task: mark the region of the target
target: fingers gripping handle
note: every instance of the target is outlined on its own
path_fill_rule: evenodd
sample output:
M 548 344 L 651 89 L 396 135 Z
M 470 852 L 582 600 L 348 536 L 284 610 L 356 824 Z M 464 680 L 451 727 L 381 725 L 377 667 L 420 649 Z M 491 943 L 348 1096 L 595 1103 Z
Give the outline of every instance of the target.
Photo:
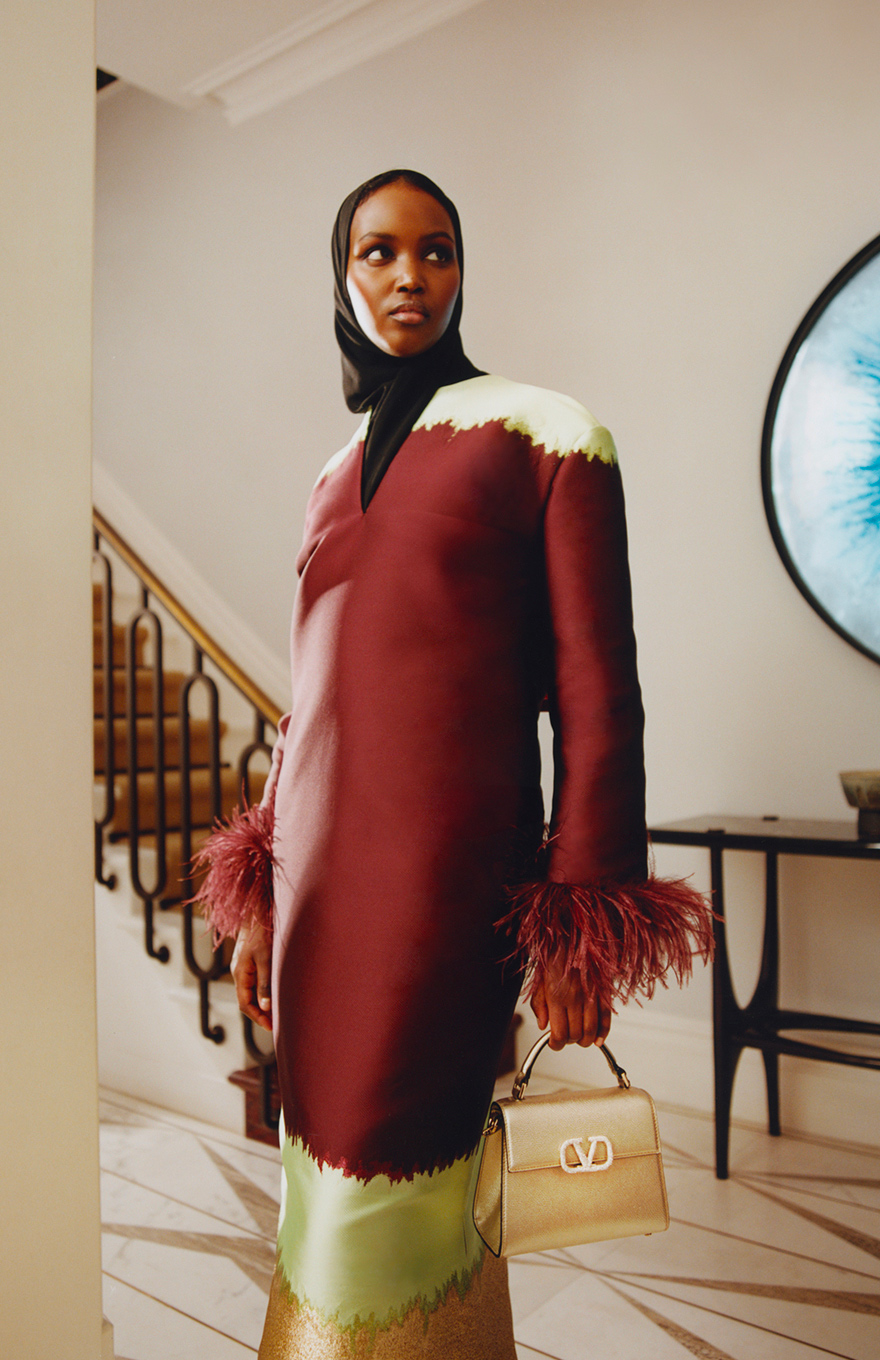
M 551 1038 L 551 1032 L 547 1031 L 540 1036 L 527 1055 L 513 1083 L 512 1094 L 513 1098 L 519 1100 L 523 1099 L 533 1069 L 538 1057 Z M 620 1087 L 627 1090 L 631 1084 L 625 1071 L 616 1061 L 607 1045 L 598 1045 L 599 1050 L 605 1058 Z
M 527 1054 L 520 1069 L 515 1078 L 512 1089 L 512 1099 L 523 1100 L 536 1060 L 551 1038 L 551 1030 L 542 1034 Z M 617 1062 L 608 1047 L 604 1045 L 596 1045 L 605 1058 L 621 1089 L 629 1089 L 631 1084 L 626 1072 Z M 502 1120 L 499 1107 L 497 1103 L 492 1106 L 487 1124 L 483 1131 L 485 1135 L 490 1135 L 500 1129 Z

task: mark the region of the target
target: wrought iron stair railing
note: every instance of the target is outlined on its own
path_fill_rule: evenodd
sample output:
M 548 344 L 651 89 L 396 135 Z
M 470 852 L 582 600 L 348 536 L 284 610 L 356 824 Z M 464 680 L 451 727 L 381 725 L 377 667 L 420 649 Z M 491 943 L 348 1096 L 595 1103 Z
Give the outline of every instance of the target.
M 163 964 L 171 958 L 167 944 L 156 945 L 156 911 L 180 913 L 182 953 L 187 968 L 198 983 L 201 1032 L 218 1045 L 226 1039 L 223 1025 L 211 1023 L 211 985 L 229 973 L 229 948 L 197 945 L 192 898 L 199 884 L 191 860 L 217 818 L 228 815 L 243 798 L 250 802 L 261 795 L 271 751 L 266 729 L 276 729 L 282 711 L 209 635 L 99 512 L 94 510 L 95 779 L 99 806 L 95 819 L 95 872 L 97 881 L 110 889 L 116 885 L 115 875 L 105 873 L 106 842 L 128 842 L 128 870 L 133 890 L 143 905 L 145 952 Z M 277 1124 L 272 1097 L 273 1054 L 258 1043 L 251 1022 L 243 1016 L 246 1053 L 260 1070 L 262 1120 L 268 1129 Z M 241 696 L 238 703 L 249 715 L 251 730 L 238 749 L 229 750 L 233 734 L 221 718 L 221 688 Z M 121 563 L 130 575 L 136 603 L 123 622 L 113 575 Z M 177 630 L 173 645 L 191 650 L 190 669 L 166 669 L 166 627 Z M 200 695 L 203 714 L 194 712 Z M 259 756 L 265 769 L 254 768 Z

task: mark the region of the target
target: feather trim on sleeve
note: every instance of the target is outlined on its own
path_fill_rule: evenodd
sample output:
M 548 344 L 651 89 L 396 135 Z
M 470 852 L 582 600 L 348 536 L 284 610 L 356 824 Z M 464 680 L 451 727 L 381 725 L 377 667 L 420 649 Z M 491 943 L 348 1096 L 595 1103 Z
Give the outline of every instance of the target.
M 707 962 L 713 953 L 712 912 L 704 897 L 684 880 L 665 880 L 652 877 L 644 882 L 588 886 L 552 881 L 524 884 L 508 889 L 512 910 L 498 923 L 515 929 L 517 950 L 526 967 L 526 995 L 531 997 L 549 964 L 563 962 L 566 970 L 578 970 L 587 993 L 625 1002 L 640 990 L 650 999 L 658 981 L 665 987 L 670 971 L 680 985 L 691 974 L 694 955 Z
M 193 858 L 193 871 L 208 871 L 192 902 L 200 904 L 217 944 L 223 937 L 234 937 L 242 926 L 260 925 L 271 931 L 273 914 L 274 834 L 274 806 L 272 802 L 235 810 L 226 822 L 217 821 L 208 839 Z

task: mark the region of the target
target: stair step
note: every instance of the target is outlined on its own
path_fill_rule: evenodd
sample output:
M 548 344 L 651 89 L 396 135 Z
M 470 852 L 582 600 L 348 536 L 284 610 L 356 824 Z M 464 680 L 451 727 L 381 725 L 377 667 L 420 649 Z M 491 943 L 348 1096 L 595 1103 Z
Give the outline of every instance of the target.
M 182 838 L 180 832 L 169 832 L 165 838 L 165 843 L 167 874 L 163 900 L 170 899 L 178 903 L 186 896 L 191 895 L 188 887 L 185 883 L 183 871 Z M 191 841 L 193 856 L 210 835 L 210 828 L 197 828 L 192 831 Z M 138 839 L 141 850 L 156 852 L 156 837 L 147 833 Z M 206 875 L 203 871 L 192 878 L 193 893 Z M 148 886 L 155 882 L 152 870 L 146 875 Z
M 191 823 L 193 827 L 209 827 L 212 823 L 210 769 L 198 768 L 191 771 L 190 781 L 191 799 Z M 152 773 L 138 774 L 138 822 L 141 831 L 155 831 L 155 780 Z M 181 783 L 179 770 L 165 772 L 165 825 L 168 830 L 178 830 L 180 826 L 181 800 Z M 115 814 L 108 828 L 110 835 L 115 838 L 126 835 L 130 827 L 128 802 L 129 782 L 127 775 L 115 780 Z M 220 769 L 221 816 L 228 817 L 240 801 L 241 787 L 237 769 L 227 766 Z M 266 775 L 254 772 L 251 777 L 251 799 L 256 802 L 262 795 Z
M 245 1137 L 276 1147 L 280 1146 L 278 1128 L 270 1129 L 262 1123 L 262 1098 L 260 1069 L 254 1065 L 231 1073 L 228 1080 L 245 1092 Z M 277 1066 L 274 1061 L 269 1067 L 270 1097 L 272 1114 L 276 1120 L 280 1113 L 280 1095 L 277 1070 Z
M 125 666 L 125 651 L 126 625 L 114 623 L 112 627 L 113 637 L 113 668 Z M 103 627 L 101 621 L 93 622 L 93 665 L 98 668 L 103 665 Z M 144 626 L 139 626 L 136 630 L 136 664 L 140 667 L 144 662 L 144 650 L 149 630 Z
M 167 834 L 165 838 L 165 847 L 167 871 L 165 888 L 161 898 L 163 902 L 170 901 L 179 906 L 185 896 L 191 895 L 189 891 L 185 891 L 182 870 L 182 836 L 178 830 Z M 147 890 L 157 881 L 155 864 L 156 846 L 156 836 L 150 833 L 139 835 L 138 841 L 142 879 Z M 192 831 L 191 842 L 193 856 L 210 835 L 210 828 L 197 828 Z M 168 914 L 164 911 L 157 917 L 157 921 L 168 920 L 168 915 L 174 913 L 175 908 L 172 904 Z M 193 892 L 204 877 L 204 872 L 193 877 Z M 126 862 L 126 880 L 128 877 L 128 866 Z
M 190 723 L 190 759 L 193 766 L 207 766 L 210 756 L 211 733 L 209 721 L 205 719 L 192 719 Z M 153 767 L 153 722 L 151 718 L 137 718 L 137 769 L 150 771 Z M 180 763 L 180 746 L 179 719 L 167 716 L 164 720 L 165 756 L 165 768 L 178 768 Z M 114 767 L 116 773 L 125 773 L 128 769 L 126 741 L 126 719 L 114 719 Z M 94 768 L 97 775 L 103 773 L 105 768 L 105 721 L 97 718 L 94 724 Z M 226 730 L 226 724 L 221 722 L 218 727 L 221 739 Z
M 153 708 L 153 670 L 147 667 L 139 667 L 136 671 L 136 710 L 139 715 L 151 715 Z M 164 714 L 169 715 L 177 714 L 181 689 L 186 677 L 182 671 L 164 671 Z M 113 672 L 113 699 L 114 715 L 126 713 L 126 674 L 124 668 L 116 668 Z M 103 713 L 104 686 L 102 669 L 96 668 L 94 672 L 94 712 L 99 718 Z

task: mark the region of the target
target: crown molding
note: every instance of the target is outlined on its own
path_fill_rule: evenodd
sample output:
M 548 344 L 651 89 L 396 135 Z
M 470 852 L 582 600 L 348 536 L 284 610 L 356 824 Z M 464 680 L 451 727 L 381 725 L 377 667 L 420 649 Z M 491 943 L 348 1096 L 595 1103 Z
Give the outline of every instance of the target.
M 328 0 L 318 10 L 186 85 L 180 93 L 193 100 L 209 98 L 219 103 L 229 123 L 235 125 L 264 112 L 475 6 L 483 0 Z

